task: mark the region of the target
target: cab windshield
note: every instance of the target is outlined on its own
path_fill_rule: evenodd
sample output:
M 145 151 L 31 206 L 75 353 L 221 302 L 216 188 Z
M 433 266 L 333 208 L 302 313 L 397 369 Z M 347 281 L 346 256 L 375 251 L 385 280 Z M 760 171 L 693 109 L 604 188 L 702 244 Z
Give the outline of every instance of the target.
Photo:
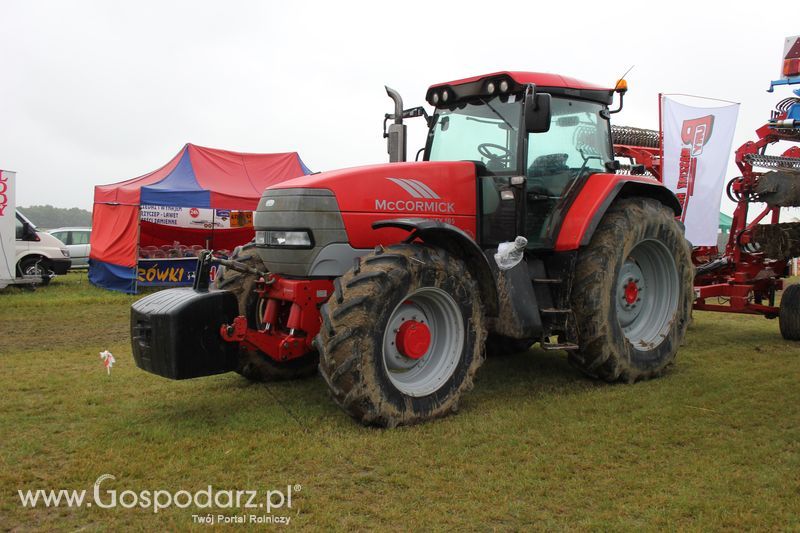
M 463 104 L 447 109 L 436 109 L 433 125 L 430 129 L 428 143 L 428 161 L 450 161 L 469 160 L 482 162 L 490 172 L 497 174 L 515 173 L 518 167 L 519 133 L 522 120 L 522 98 L 513 95 L 487 98 L 479 102 Z

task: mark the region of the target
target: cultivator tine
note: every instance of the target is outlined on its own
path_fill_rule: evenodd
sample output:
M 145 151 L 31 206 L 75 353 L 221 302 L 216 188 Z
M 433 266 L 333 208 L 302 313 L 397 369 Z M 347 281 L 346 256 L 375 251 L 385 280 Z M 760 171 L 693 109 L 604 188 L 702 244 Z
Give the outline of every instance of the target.
M 612 140 L 613 144 L 617 145 L 636 146 L 641 147 L 658 148 L 660 145 L 660 136 L 659 131 L 632 127 L 611 125 Z
M 800 170 L 800 158 L 773 156 L 757 154 L 746 154 L 743 159 L 753 167 L 779 169 L 795 169 Z

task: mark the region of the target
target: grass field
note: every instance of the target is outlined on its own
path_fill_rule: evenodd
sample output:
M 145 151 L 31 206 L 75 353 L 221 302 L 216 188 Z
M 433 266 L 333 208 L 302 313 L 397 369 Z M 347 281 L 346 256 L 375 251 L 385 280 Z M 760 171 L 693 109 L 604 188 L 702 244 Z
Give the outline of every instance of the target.
M 291 508 L 272 511 L 291 518 L 289 527 L 305 529 L 481 530 L 492 529 L 800 529 L 800 346 L 781 339 L 777 322 L 754 317 L 698 313 L 676 364 L 664 378 L 634 385 L 611 386 L 590 381 L 570 368 L 563 353 L 532 352 L 487 360 L 457 416 L 415 427 L 383 430 L 359 427 L 333 405 L 320 378 L 267 386 L 249 383 L 235 374 L 175 383 L 136 369 L 127 338 L 129 307 L 134 298 L 92 288 L 82 274 L 70 274 L 35 292 L 12 288 L 0 294 L 0 458 L 0 526 L 10 530 L 91 530 L 204 528 L 191 517 L 209 509 L 126 509 L 22 507 L 18 489 L 87 489 L 104 473 L 117 477 L 103 484 L 103 490 L 150 490 L 251 489 L 263 491 L 299 484 Z M 98 355 L 107 348 L 118 360 L 109 377 Z M 213 514 L 265 514 L 259 510 L 221 509 Z

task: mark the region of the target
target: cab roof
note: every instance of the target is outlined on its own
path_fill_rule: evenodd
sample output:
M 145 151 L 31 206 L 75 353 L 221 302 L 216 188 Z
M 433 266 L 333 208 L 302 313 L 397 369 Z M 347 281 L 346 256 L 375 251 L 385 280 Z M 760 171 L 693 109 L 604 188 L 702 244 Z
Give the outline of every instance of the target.
M 436 84 L 429 87 L 426 96 L 426 100 L 433 105 L 441 104 L 441 101 L 434 103 L 431 98 L 438 92 L 441 97 L 442 91 L 450 92 L 459 99 L 487 95 L 486 87 L 493 81 L 495 86 L 505 79 L 509 85 L 508 94 L 522 91 L 526 85 L 531 84 L 535 85 L 537 89 L 556 95 L 565 95 L 592 100 L 607 104 L 612 103 L 614 88 L 605 87 L 562 75 L 547 73 L 515 71 L 500 71 L 492 73 Z

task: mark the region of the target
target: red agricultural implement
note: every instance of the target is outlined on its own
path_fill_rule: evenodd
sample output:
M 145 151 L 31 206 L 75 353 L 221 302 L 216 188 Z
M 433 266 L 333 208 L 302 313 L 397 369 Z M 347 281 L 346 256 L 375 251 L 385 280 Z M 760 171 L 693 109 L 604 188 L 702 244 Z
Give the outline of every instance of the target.
M 790 259 L 800 256 L 800 222 L 779 222 L 781 208 L 800 206 L 800 129 L 800 97 L 789 97 L 780 101 L 765 124 L 756 130 L 757 140 L 747 142 L 736 150 L 734 159 L 742 175 L 729 180 L 726 188 L 727 198 L 736 203 L 728 243 L 721 252 L 717 247 L 695 247 L 692 256 L 696 269 L 694 285 L 694 309 L 710 311 L 764 315 L 767 319 L 779 317 L 781 334 L 787 339 L 800 340 L 800 293 L 797 286 L 788 286 L 783 293 L 780 306 L 776 306 L 776 296 L 789 272 Z M 614 129 L 615 155 L 635 162 L 631 169 L 632 174 L 646 171 L 661 181 L 662 144 L 659 132 L 625 127 Z M 800 84 L 800 69 L 796 61 L 786 69 L 787 79 L 779 85 Z M 782 141 L 794 144 L 776 155 L 767 155 L 767 149 Z M 758 204 L 764 204 L 756 216 L 748 221 L 749 211 Z

